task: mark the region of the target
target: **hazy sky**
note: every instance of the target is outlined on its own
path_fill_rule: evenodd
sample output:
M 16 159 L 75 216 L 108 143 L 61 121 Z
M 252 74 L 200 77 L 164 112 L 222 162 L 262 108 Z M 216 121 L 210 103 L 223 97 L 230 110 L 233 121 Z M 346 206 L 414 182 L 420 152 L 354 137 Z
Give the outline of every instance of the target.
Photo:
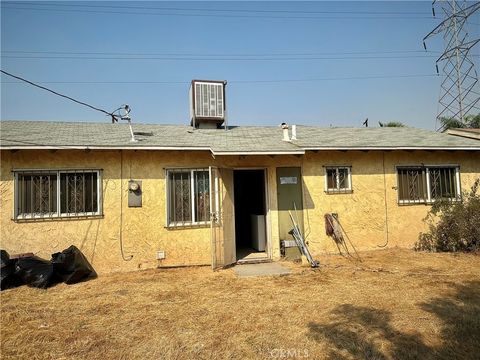
M 188 124 L 188 83 L 193 79 L 227 79 L 227 103 L 230 125 L 276 125 L 282 122 L 328 126 L 360 126 L 368 116 L 371 126 L 377 126 L 378 121 L 401 121 L 410 126 L 434 129 L 441 77 L 435 76 L 435 61 L 444 45 L 440 37 L 428 41 L 428 52 L 423 51 L 422 38 L 441 21 L 432 17 L 430 1 L 400 2 L 56 2 L 2 2 L 1 29 L 2 69 L 109 111 L 127 102 L 132 109 L 133 122 L 139 123 Z M 1 119 L 109 122 L 107 116 L 2 75 Z M 470 31 L 471 38 L 480 37 L 479 13 L 471 18 Z M 478 61 L 478 45 L 474 52 Z

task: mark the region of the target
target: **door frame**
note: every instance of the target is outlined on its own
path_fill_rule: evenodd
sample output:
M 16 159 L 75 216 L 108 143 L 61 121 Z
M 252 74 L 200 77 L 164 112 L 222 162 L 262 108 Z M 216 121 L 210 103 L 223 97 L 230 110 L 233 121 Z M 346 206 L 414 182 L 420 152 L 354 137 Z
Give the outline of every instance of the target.
M 233 171 L 252 170 L 262 170 L 264 177 L 264 192 L 265 212 L 266 212 L 265 216 L 266 238 L 266 250 L 265 252 L 268 259 L 272 259 L 271 234 L 271 226 L 270 222 L 271 216 L 271 212 L 269 200 L 269 196 L 268 167 L 256 166 L 258 167 L 232 167 Z M 235 238 L 235 258 L 236 256 L 236 240 Z M 235 188 L 235 184 L 233 184 L 233 188 Z M 235 207 L 235 200 L 234 202 L 234 209 Z

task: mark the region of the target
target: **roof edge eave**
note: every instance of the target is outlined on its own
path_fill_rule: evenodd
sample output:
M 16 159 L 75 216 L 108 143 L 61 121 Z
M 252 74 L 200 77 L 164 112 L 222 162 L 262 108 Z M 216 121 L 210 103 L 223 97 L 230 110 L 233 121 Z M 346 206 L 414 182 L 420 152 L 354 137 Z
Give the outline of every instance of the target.
M 480 147 L 471 146 L 471 147 L 435 147 L 427 146 L 419 147 L 421 146 L 410 147 L 406 146 L 398 147 L 371 147 L 365 146 L 367 147 L 302 147 L 306 151 L 359 151 L 372 150 L 383 151 L 406 150 L 426 150 L 430 151 L 434 150 L 441 151 L 453 151 L 451 150 L 460 151 L 479 151 Z
M 442 146 L 438 147 L 424 146 L 375 147 L 368 146 L 358 147 L 318 147 L 312 146 L 306 147 L 302 147 L 298 150 L 284 151 L 216 151 L 209 147 L 167 146 L 99 146 L 77 145 L 70 146 L 62 145 L 48 145 L 44 146 L 32 145 L 0 145 L 0 150 L 129 150 L 172 151 L 208 151 L 215 155 L 303 155 L 307 151 L 359 151 L 374 150 L 381 151 L 410 150 L 462 151 L 480 151 L 480 146 L 459 146 L 448 147 Z
M 83 145 L 73 146 L 61 145 L 41 146 L 19 145 L 0 145 L 0 150 L 163 150 L 186 151 L 190 150 L 199 151 L 212 151 L 210 147 L 187 147 L 145 146 L 91 146 Z
M 299 150 L 301 151 L 212 151 L 212 153 L 216 156 L 224 156 L 245 155 L 304 155 L 306 151 L 302 150 Z
M 0 150 L 149 150 L 153 151 L 157 150 L 164 151 L 209 151 L 215 155 L 301 155 L 305 154 L 305 150 L 287 151 L 217 151 L 213 150 L 209 147 L 183 147 L 161 146 L 134 146 L 136 145 L 128 146 L 89 146 L 83 145 L 73 146 L 53 145 L 49 146 L 15 145 L 0 145 Z

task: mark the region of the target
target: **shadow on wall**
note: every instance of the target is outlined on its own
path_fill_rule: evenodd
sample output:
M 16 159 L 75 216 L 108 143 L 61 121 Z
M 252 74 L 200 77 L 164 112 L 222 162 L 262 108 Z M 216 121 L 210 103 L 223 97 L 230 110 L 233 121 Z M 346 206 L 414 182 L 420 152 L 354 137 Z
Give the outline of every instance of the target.
M 94 260 L 97 242 L 99 231 L 100 223 L 100 219 L 95 219 L 97 220 L 90 220 L 90 222 L 87 229 L 84 237 L 79 247 L 80 251 L 82 251 L 92 265 L 94 264 Z M 85 254 L 85 247 L 90 237 L 90 231 L 94 222 L 96 222 L 96 226 L 95 228 L 93 237 L 91 238 L 93 243 L 92 245 L 91 256 L 87 256 L 90 254 Z
M 303 198 L 303 203 L 304 209 L 308 209 L 306 210 L 313 209 L 311 210 L 315 209 L 315 204 L 311 195 L 309 189 L 304 180 L 302 174 L 302 178 Z
M 326 324 L 316 323 L 309 323 L 309 337 L 315 341 L 328 343 L 330 351 L 329 357 L 337 359 L 351 358 L 368 359 L 478 359 L 480 332 L 480 281 L 474 281 L 454 286 L 452 296 L 443 298 L 434 298 L 430 302 L 417 305 L 423 310 L 434 314 L 443 322 L 440 334 L 442 344 L 438 346 L 428 346 L 420 333 L 404 333 L 395 329 L 392 325 L 390 312 L 373 308 L 355 306 L 350 304 L 345 304 L 337 307 L 331 314 L 333 321 Z
M 94 267 L 94 262 L 100 226 L 102 219 L 94 219 L 90 221 L 80 245 L 78 247 L 84 254 L 92 265 Z M 103 199 L 109 190 L 113 191 L 117 190 L 117 186 L 114 185 L 111 181 L 111 179 L 107 179 L 104 184 L 102 192 L 103 192 Z M 85 250 L 91 248 L 91 254 Z M 90 247 L 86 246 L 90 241 L 91 243 Z M 92 227 L 94 224 L 93 230 L 91 233 Z

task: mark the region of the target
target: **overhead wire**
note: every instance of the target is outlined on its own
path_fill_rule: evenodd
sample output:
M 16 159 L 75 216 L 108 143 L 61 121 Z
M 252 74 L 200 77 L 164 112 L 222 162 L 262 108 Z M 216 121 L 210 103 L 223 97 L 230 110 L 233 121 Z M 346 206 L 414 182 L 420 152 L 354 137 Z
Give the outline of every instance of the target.
M 386 14 L 379 14 L 383 16 L 371 16 L 375 13 L 364 16 L 360 14 L 362 16 L 350 16 L 354 14 L 346 14 L 349 16 L 289 16 L 279 15 L 275 16 L 269 15 L 245 15 L 217 14 L 213 13 L 209 14 L 201 14 L 173 13 L 169 12 L 165 13 L 154 12 L 124 11 L 102 10 L 74 9 L 62 9 L 22 7 L 20 3 L 14 3 L 15 6 L 11 6 L 12 3 L 5 3 L 1 9 L 25 10 L 58 12 L 77 13 L 110 14 L 121 14 L 130 16 L 135 15 L 160 16 L 194 17 L 210 17 L 233 18 L 282 19 L 300 19 L 304 20 L 313 19 L 325 19 L 323 20 L 332 19 L 377 19 L 392 20 L 396 19 L 400 20 L 405 19 L 424 19 L 437 20 L 429 16 L 408 16 L 392 14 L 387 14 L 392 16 L 384 16 Z M 45 6 L 54 6 L 50 4 L 42 4 Z
M 257 84 L 266 83 L 279 83 L 302 82 L 336 81 L 351 80 L 362 80 L 379 79 L 402 78 L 433 77 L 439 77 L 443 76 L 432 72 L 432 74 L 411 74 L 389 75 L 378 75 L 358 76 L 340 77 L 320 78 L 286 79 L 240 80 L 229 80 L 229 83 L 246 84 L 253 83 Z M 38 81 L 37 84 L 142 84 L 149 85 L 147 84 L 170 85 L 187 85 L 191 82 L 186 80 L 184 81 Z M 3 82 L 1 83 L 14 84 L 21 82 Z
M 105 110 L 76 99 L 43 86 L 16 75 L 10 73 L 0 69 L 0 72 L 3 74 L 29 84 L 35 87 L 42 89 L 60 97 L 64 98 L 76 103 L 87 107 L 100 112 L 104 113 L 112 118 L 112 123 L 118 116 L 114 114 Z
M 221 9 L 195 8 L 173 7 L 155 7 L 114 5 L 82 4 L 78 4 L 52 3 L 44 2 L 40 4 L 37 2 L 3 2 L 6 4 L 12 4 L 49 6 L 68 7 L 104 8 L 136 9 L 147 10 L 187 11 L 214 12 L 233 12 L 256 13 L 292 13 L 309 14 L 313 13 L 322 14 L 384 14 L 407 15 L 416 15 L 423 14 L 423 12 L 388 11 L 354 11 L 350 10 L 346 11 L 333 10 L 287 10 L 271 9 L 267 10 L 263 9 Z
M 219 58 L 211 57 L 159 57 L 151 56 L 147 57 L 143 56 L 107 56 L 53 56 L 36 55 L 32 56 L 16 55 L 6 55 L 2 54 L 1 58 L 22 59 L 55 59 L 60 60 L 64 59 L 73 60 L 146 60 L 181 61 L 297 61 L 320 60 L 368 60 L 391 59 L 431 58 L 437 58 L 437 55 L 409 55 L 387 56 L 347 56 L 309 57 L 252 57 L 248 58 L 244 57 L 232 57 L 228 58 L 224 57 Z
M 14 50 L 7 50 L 3 49 L 2 53 L 36 54 L 74 55 L 95 55 L 118 56 L 189 56 L 212 57 L 217 56 L 221 57 L 230 56 L 250 56 L 254 57 L 277 56 L 323 56 L 346 55 L 361 55 L 384 54 L 422 53 L 433 53 L 437 54 L 441 53 L 440 51 L 426 50 L 395 50 L 377 51 L 373 50 L 363 51 L 337 52 L 286 52 L 250 53 L 245 52 L 241 53 L 203 53 L 161 52 L 106 52 L 84 51 L 62 51 Z

